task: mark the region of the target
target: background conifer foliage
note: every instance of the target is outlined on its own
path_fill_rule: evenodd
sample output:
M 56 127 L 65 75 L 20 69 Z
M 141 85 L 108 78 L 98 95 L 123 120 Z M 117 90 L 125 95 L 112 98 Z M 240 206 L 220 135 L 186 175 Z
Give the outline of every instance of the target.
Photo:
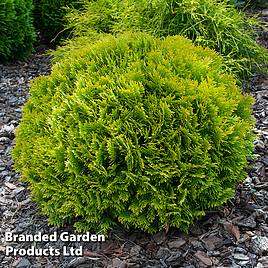
M 1 0 L 0 3 L 0 62 L 11 60 L 18 58 L 21 59 L 25 57 L 32 51 L 34 42 L 36 37 L 32 19 L 32 0 Z
M 128 30 L 133 31 L 142 31 L 158 37 L 178 35 L 181 35 L 190 39 L 196 44 L 215 50 L 223 56 L 226 70 L 231 72 L 236 75 L 239 80 L 243 80 L 257 70 L 259 71 L 268 60 L 268 53 L 260 46 L 256 43 L 255 39 L 258 22 L 251 18 L 247 18 L 244 12 L 240 11 L 228 0 L 179 0 L 154 0 L 150 1 L 146 0 L 102 0 L 92 1 L 84 0 L 83 11 L 74 10 L 67 15 L 68 20 L 68 24 L 72 29 L 74 36 L 86 36 L 93 35 L 95 39 L 94 33 L 112 33 L 114 34 Z

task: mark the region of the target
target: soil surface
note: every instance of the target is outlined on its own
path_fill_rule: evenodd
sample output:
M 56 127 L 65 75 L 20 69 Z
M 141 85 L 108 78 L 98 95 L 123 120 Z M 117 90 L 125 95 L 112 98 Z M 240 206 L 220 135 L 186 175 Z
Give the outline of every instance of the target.
M 0 216 L 0 267 L 28 268 L 26 267 L 67 268 L 107 267 L 111 268 L 142 267 L 153 268 L 183 267 L 191 268 L 206 267 L 259 268 L 268 267 L 268 144 L 268 76 L 259 76 L 252 79 L 249 93 L 255 97 L 254 114 L 256 121 L 256 131 L 259 135 L 255 143 L 255 149 L 256 159 L 250 163 L 246 180 L 242 184 L 238 185 L 236 195 L 226 206 L 216 211 L 210 211 L 191 228 L 189 234 L 185 234 L 173 229 L 150 236 L 140 232 L 119 229 L 112 232 L 105 242 L 73 242 L 69 241 L 27 242 L 21 241 L 9 242 L 4 239 L 6 231 L 16 234 L 50 234 L 68 232 L 73 235 L 73 231 L 70 227 L 58 228 L 49 226 L 46 217 L 40 215 L 39 210 L 35 203 L 31 201 L 31 197 L 26 185 L 20 181 L 20 176 L 13 170 L 10 152 L 14 142 L 14 131 L 20 121 L 22 106 L 28 98 L 29 81 L 40 75 L 46 75 L 50 73 L 49 57 L 39 51 L 26 61 L 7 65 L 0 65 Z M 37 251 L 35 256 L 24 255 L 25 251 L 34 247 L 43 250 L 48 248 L 53 256 L 41 256 Z M 264 46 L 268 47 L 268 33 L 261 30 L 258 41 Z M 77 249 L 76 253 L 79 255 L 81 249 L 83 256 L 63 256 L 62 251 L 66 246 L 66 253 L 71 254 L 72 247 Z M 268 12 L 264 12 L 262 20 L 268 22 Z M 21 250 L 18 255 L 14 256 L 14 250 Z M 55 249 L 61 250 L 59 257 Z M 11 250 L 8 257 L 7 250 Z

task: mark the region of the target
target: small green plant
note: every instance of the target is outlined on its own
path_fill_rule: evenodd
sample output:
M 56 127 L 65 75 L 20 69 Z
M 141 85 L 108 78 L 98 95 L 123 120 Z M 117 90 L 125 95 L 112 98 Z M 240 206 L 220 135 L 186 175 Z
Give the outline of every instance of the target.
M 35 35 L 34 28 L 32 22 L 32 0 L 1 0 L 0 5 L 0 62 L 16 59 L 21 59 L 28 55 L 33 49 L 33 44 L 35 40 Z
M 82 45 L 69 50 L 68 54 L 55 65 L 50 76 L 40 77 L 34 81 L 31 87 L 29 100 L 24 108 L 22 121 L 16 133 L 16 145 L 13 152 L 16 167 L 22 174 L 22 178 L 29 183 L 35 200 L 41 205 L 43 212 L 49 216 L 50 223 L 58 225 L 73 223 L 78 230 L 98 230 L 107 231 L 119 222 L 126 227 L 133 227 L 152 233 L 162 229 L 166 226 L 173 226 L 184 230 L 208 209 L 221 205 L 233 196 L 236 184 L 245 178 L 244 168 L 253 148 L 252 128 L 254 123 L 251 115 L 252 97 L 241 93 L 232 76 L 223 74 L 221 58 L 212 50 L 193 46 L 189 40 L 179 36 L 158 39 L 143 33 L 126 33 L 117 37 L 107 35 L 94 43 L 84 41 Z
M 68 33 L 65 29 L 65 22 L 66 24 L 65 16 L 67 12 L 65 8 L 72 7 L 78 9 L 81 5 L 78 0 L 34 0 L 34 12 L 35 26 L 47 40 L 53 41 L 57 43 L 63 37 L 67 37 Z
M 126 30 L 137 31 L 144 31 L 158 37 L 173 35 L 181 35 L 190 39 L 196 44 L 213 49 L 220 53 L 224 58 L 226 69 L 231 71 L 242 79 L 250 75 L 252 71 L 260 70 L 263 65 L 268 63 L 268 53 L 255 42 L 255 27 L 257 22 L 252 19 L 247 19 L 243 12 L 237 10 L 232 4 L 228 4 L 229 1 L 207 0 L 180 0 L 182 1 L 172 0 L 99 0 L 91 2 L 85 1 L 84 12 L 79 12 L 75 10 L 69 14 L 69 25 L 74 28 L 74 34 L 78 36 L 89 35 L 94 32 L 115 33 L 121 32 Z

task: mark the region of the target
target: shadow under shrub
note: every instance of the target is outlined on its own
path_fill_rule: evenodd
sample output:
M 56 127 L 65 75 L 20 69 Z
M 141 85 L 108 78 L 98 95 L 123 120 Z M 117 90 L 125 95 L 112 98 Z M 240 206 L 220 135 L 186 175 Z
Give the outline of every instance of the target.
M 140 33 L 126 33 L 117 37 L 107 36 L 95 43 L 85 42 L 79 47 L 69 51 L 67 56 L 55 65 L 50 76 L 37 78 L 31 86 L 30 97 L 23 111 L 23 118 L 16 133 L 16 145 L 12 153 L 16 167 L 22 174 L 22 178 L 29 183 L 33 195 L 52 224 L 61 225 L 71 222 L 79 231 L 92 230 L 107 231 L 119 222 L 126 227 L 133 227 L 152 233 L 170 226 L 186 230 L 190 224 L 206 210 L 222 204 L 234 195 L 235 187 L 245 176 L 244 168 L 253 148 L 253 120 L 251 115 L 252 97 L 243 94 L 236 85 L 232 76 L 223 74 L 221 58 L 212 50 L 193 46 L 189 40 L 178 36 L 159 39 Z
M 254 71 L 260 70 L 264 64 L 268 63 L 268 52 L 255 42 L 255 32 L 257 21 L 252 19 L 248 19 L 243 12 L 237 10 L 232 4 L 228 4 L 227 0 L 220 1 L 216 0 L 195 0 L 191 1 L 187 0 L 155 0 L 151 1 L 145 0 L 108 0 L 86 1 L 83 12 L 74 10 L 68 15 L 69 27 L 74 29 L 73 33 L 77 36 L 89 35 L 93 32 L 108 33 L 115 33 L 122 32 L 126 30 L 137 31 L 144 31 L 158 37 L 173 35 L 181 35 L 190 39 L 196 44 L 211 48 L 215 50 L 224 56 L 225 67 L 236 75 L 241 80 L 247 77 Z
M 1 0 L 0 3 L 0 61 L 2 62 L 15 59 L 21 59 L 28 55 L 33 49 L 33 44 L 35 40 L 35 33 L 32 21 L 32 0 Z
M 66 23 L 65 16 L 67 12 L 66 9 L 68 7 L 72 7 L 78 9 L 82 4 L 77 0 L 34 0 L 34 18 L 35 26 L 48 41 L 52 41 L 57 43 L 64 37 L 68 36 L 68 31 L 65 30 L 65 25 Z
M 267 8 L 268 6 L 268 1 L 266 0 L 230 0 L 230 1 L 233 5 L 234 3 L 236 7 L 243 8 L 241 7 L 246 8 Z

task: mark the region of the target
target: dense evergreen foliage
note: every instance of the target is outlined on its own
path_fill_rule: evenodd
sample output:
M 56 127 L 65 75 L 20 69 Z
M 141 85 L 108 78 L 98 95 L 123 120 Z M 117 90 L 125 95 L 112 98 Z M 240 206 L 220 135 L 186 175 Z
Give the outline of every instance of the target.
M 32 0 L 1 0 L 0 3 L 0 61 L 5 61 L 25 57 L 32 50 L 35 39 L 35 34 L 32 22 Z
M 245 178 L 244 167 L 251 152 L 253 137 L 252 132 L 253 120 L 251 114 L 252 98 L 241 93 L 232 76 L 223 73 L 221 58 L 212 50 L 193 46 L 190 41 L 179 36 L 158 39 L 143 33 L 126 33 L 116 37 L 107 35 L 94 43 L 85 40 L 67 53 L 54 67 L 50 76 L 37 78 L 33 83 L 30 92 L 30 98 L 24 108 L 24 115 L 16 134 L 16 145 L 13 151 L 16 168 L 21 171 L 23 179 L 29 183 L 34 197 L 48 216 L 51 223 L 58 225 L 73 223 L 78 230 L 108 230 L 118 222 L 127 227 L 134 227 L 150 233 L 172 225 L 186 231 L 190 224 L 206 210 L 220 205 L 233 196 L 236 184 Z
M 228 4 L 227 0 L 222 1 L 214 0 L 183 0 L 179 1 L 173 0 L 107 0 L 85 1 L 85 9 L 83 12 L 74 10 L 69 16 L 69 22 L 70 26 L 74 27 L 74 32 L 77 36 L 90 35 L 95 32 L 116 33 L 128 30 L 134 31 L 138 30 L 150 33 L 156 36 L 181 35 L 187 37 L 192 40 L 197 44 L 214 49 L 224 56 L 225 66 L 240 78 L 244 78 L 254 70 L 259 69 L 260 65 L 268 62 L 268 53 L 255 42 L 254 35 L 254 28 L 255 22 L 251 19 L 247 19 L 244 13 L 237 10 L 233 4 Z
M 43 36 L 49 40 L 52 40 L 58 42 L 62 37 L 67 35 L 67 32 L 64 30 L 66 22 L 64 18 L 67 12 L 66 9 L 68 7 L 78 8 L 81 4 L 76 0 L 34 0 L 34 9 L 35 27 L 40 30 Z

